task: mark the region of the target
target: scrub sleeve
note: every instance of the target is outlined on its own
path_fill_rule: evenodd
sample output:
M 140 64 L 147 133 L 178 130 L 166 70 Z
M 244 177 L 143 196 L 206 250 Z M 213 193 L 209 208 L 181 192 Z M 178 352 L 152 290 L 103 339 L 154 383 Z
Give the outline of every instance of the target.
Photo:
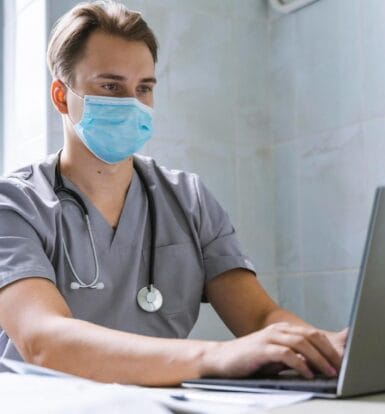
M 32 205 L 23 189 L 16 185 L 9 179 L 0 179 L 0 288 L 1 288 L 17 280 L 34 276 L 44 277 L 55 283 L 55 271 L 44 250 L 43 243 L 36 230 L 33 225 L 38 227 L 41 219 L 36 207 Z
M 200 237 L 205 273 L 206 283 L 222 273 L 235 268 L 243 268 L 255 273 L 254 267 L 250 260 L 242 254 L 241 247 L 228 215 L 202 182 L 197 177 L 197 192 L 200 208 Z

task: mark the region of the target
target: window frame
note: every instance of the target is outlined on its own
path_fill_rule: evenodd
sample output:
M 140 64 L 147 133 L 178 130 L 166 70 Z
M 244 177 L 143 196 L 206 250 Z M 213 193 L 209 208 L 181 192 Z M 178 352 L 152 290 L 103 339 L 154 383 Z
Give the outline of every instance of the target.
M 5 63 L 4 54 L 5 31 L 4 22 L 4 0 L 0 0 L 0 27 L 2 28 L 0 32 L 0 62 L 2 62 L 0 65 L 0 174 L 3 174 L 4 166 L 4 143 L 5 139 L 4 114 L 4 67 Z

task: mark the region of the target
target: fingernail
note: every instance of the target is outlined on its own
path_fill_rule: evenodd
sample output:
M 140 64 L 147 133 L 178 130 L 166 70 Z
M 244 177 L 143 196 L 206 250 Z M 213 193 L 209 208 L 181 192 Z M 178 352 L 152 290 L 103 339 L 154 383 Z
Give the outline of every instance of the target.
M 313 379 L 314 378 L 314 374 L 310 371 L 308 371 L 306 377 L 309 379 Z
M 329 366 L 328 371 L 331 376 L 335 376 L 337 375 L 337 371 L 332 367 L 330 367 Z

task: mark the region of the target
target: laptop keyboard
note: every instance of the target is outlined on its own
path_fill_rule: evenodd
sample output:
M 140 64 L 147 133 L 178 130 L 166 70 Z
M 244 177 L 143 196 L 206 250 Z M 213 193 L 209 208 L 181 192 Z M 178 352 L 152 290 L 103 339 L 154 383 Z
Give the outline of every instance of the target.
M 285 390 L 293 390 L 302 391 L 335 393 L 337 388 L 337 378 L 332 378 L 322 377 L 320 376 L 309 380 L 299 376 L 297 377 L 289 377 L 285 378 L 277 377 L 269 379 L 251 379 L 239 380 L 242 384 L 242 386 L 248 386 L 245 384 L 250 383 L 251 387 L 270 388 Z
M 289 389 L 301 391 L 336 392 L 337 384 L 337 378 L 330 378 L 321 374 L 315 375 L 314 379 L 306 379 L 293 370 L 286 370 L 271 378 L 262 377 L 258 377 L 246 379 L 243 381 L 251 381 L 254 385 L 259 383 L 258 387 L 264 388 L 285 389 Z
M 201 384 L 223 386 L 227 387 L 254 388 L 261 388 L 281 390 L 287 390 L 330 394 L 335 394 L 337 389 L 337 378 L 330 378 L 319 375 L 312 379 L 306 379 L 298 375 L 282 375 L 269 378 L 260 378 L 230 379 L 206 378 L 199 380 L 191 380 L 187 382 L 190 384 Z

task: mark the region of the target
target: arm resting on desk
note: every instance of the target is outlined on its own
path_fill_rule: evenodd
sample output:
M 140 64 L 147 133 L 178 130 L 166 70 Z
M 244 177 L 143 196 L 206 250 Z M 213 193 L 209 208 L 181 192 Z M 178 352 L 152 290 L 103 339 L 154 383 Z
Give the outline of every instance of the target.
M 187 378 L 197 378 L 201 376 L 201 362 L 205 353 L 214 344 L 209 342 L 187 340 L 152 338 L 118 331 L 73 318 L 71 312 L 63 298 L 53 283 L 43 278 L 31 278 L 18 281 L 0 290 L 0 324 L 10 337 L 25 360 L 29 362 L 103 382 L 131 383 L 143 385 L 167 385 L 176 384 Z

